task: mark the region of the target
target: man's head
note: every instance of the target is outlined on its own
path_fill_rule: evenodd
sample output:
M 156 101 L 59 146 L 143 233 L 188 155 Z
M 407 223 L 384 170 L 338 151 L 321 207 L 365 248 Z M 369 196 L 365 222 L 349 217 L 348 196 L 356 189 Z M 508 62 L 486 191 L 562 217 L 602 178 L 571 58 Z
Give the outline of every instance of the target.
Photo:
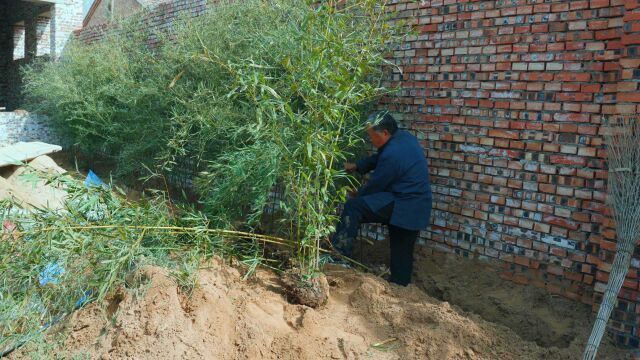
M 398 128 L 397 122 L 395 120 L 388 112 L 378 112 L 370 115 L 367 120 L 368 124 L 367 132 L 369 136 L 371 143 L 378 149 L 382 148 L 396 132 Z

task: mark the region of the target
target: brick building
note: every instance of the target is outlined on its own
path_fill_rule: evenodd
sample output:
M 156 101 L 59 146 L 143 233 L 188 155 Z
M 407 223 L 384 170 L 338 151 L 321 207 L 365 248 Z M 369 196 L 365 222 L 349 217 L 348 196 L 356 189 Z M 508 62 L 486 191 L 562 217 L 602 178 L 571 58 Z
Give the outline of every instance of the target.
M 389 3 L 399 17 L 414 25 L 418 32 L 392 54 L 398 69 L 388 84 L 401 89 L 396 97 L 383 99 L 381 106 L 392 109 L 406 126 L 422 134 L 431 169 L 434 194 L 434 207 L 431 229 L 422 233 L 422 242 L 426 248 L 486 259 L 500 265 L 504 279 L 545 288 L 548 292 L 598 307 L 615 252 L 616 234 L 606 204 L 606 156 L 603 138 L 605 117 L 640 113 L 640 2 L 636 0 L 525 0 L 462 1 L 444 0 L 422 1 L 396 0 Z M 640 290 L 638 281 L 640 256 L 637 252 L 608 327 L 620 345 L 640 346 Z M 168 27 L 182 13 L 199 14 L 207 8 L 208 0 L 173 0 L 162 4 L 147 13 L 143 25 L 153 28 Z M 87 26 L 75 35 L 85 41 L 98 41 L 108 26 Z
M 85 27 L 89 27 L 107 24 L 115 20 L 124 18 L 142 10 L 155 8 L 159 5 L 166 2 L 173 2 L 170 0 L 85 0 L 88 2 L 92 2 L 86 13 L 83 24 Z
M 83 0 L 64 0 L 22 1 L 0 1 L 0 108 L 12 109 L 19 106 L 20 98 L 20 82 L 19 69 L 21 65 L 31 62 L 36 57 L 58 58 L 62 52 L 73 31 L 82 28 L 83 12 Z

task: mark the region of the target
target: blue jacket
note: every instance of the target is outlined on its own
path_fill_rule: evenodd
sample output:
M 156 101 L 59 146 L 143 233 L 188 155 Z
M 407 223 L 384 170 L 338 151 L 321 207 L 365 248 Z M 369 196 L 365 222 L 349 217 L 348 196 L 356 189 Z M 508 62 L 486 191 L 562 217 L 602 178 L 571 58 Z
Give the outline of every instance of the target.
M 429 225 L 432 202 L 432 194 L 427 162 L 423 150 L 415 137 L 406 131 L 398 130 L 376 154 L 356 162 L 357 171 L 363 174 L 373 170 L 373 174 L 365 185 L 359 189 L 358 194 L 374 212 L 393 202 L 394 206 L 389 224 L 410 230 L 423 230 Z

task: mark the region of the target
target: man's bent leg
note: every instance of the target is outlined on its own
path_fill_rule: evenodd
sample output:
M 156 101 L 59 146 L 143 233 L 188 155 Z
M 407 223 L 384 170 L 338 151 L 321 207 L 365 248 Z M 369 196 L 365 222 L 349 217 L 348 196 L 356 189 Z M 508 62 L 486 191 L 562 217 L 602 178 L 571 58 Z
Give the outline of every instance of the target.
M 388 222 L 393 207 L 393 203 L 377 212 L 372 211 L 363 199 L 359 197 L 355 197 L 350 199 L 345 203 L 340 220 L 336 227 L 336 232 L 332 240 L 332 244 L 336 250 L 340 251 L 340 253 L 348 257 L 352 257 L 353 245 L 353 241 L 357 236 L 361 223 L 375 223 L 377 222 L 384 223 Z
M 419 231 L 403 229 L 389 224 L 390 244 L 390 269 L 391 275 L 388 281 L 405 286 L 410 283 L 413 269 L 413 259 L 414 247 Z

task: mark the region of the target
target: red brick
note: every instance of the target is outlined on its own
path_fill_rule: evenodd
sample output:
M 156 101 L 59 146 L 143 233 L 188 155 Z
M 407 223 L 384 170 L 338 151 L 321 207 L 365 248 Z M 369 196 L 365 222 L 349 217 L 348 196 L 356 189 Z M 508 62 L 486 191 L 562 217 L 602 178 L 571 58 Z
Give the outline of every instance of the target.
M 595 38 L 598 40 L 609 40 L 619 38 L 622 36 L 623 45 L 625 43 L 624 41 L 624 37 L 622 34 L 622 30 L 620 29 L 610 29 L 606 30 L 599 30 L 595 32 Z
M 520 151 L 504 149 L 494 149 L 490 150 L 489 155 L 493 156 L 502 157 L 515 158 L 519 158 L 522 156 L 522 152 Z
M 419 28 L 419 32 L 423 33 L 430 32 L 436 32 L 438 31 L 438 27 L 437 24 L 429 24 L 431 25 L 426 25 L 422 26 Z
M 596 135 L 597 133 L 598 127 L 595 126 L 581 125 L 579 126 L 578 127 L 578 134 L 585 135 Z
M 640 103 L 640 92 L 631 92 L 627 93 L 619 93 L 617 96 L 618 101 L 623 102 L 633 102 Z
M 534 33 L 539 33 L 548 32 L 549 30 L 549 25 L 547 24 L 537 24 L 531 26 L 531 32 Z
M 551 4 L 536 4 L 535 6 L 534 4 L 533 11 L 535 13 L 546 13 L 551 11 Z
M 547 272 L 554 275 L 562 276 L 564 272 L 563 268 L 559 266 L 551 264 L 547 266 Z
M 567 3 L 555 3 L 557 4 L 552 4 L 551 12 L 565 12 L 569 10 L 569 4 Z
M 639 21 L 640 21 L 640 12 L 625 12 L 623 19 L 624 22 Z
M 544 252 L 546 253 L 548 250 L 549 246 L 544 243 L 538 241 L 534 241 L 533 244 L 533 249 L 537 251 Z M 535 227 L 534 228 L 535 230 Z
M 522 274 L 514 274 L 510 281 L 512 281 L 517 284 L 526 285 L 529 283 L 530 279 L 524 275 Z
M 519 139 L 519 134 L 517 131 L 499 130 L 489 130 L 488 135 L 488 136 L 493 137 L 505 138 L 512 139 Z
M 549 193 L 554 194 L 556 191 L 556 186 L 552 184 L 540 184 L 539 186 L 539 190 L 544 193 Z
M 593 265 L 586 264 L 582 264 L 581 267 L 581 272 L 589 274 L 591 274 L 595 273 L 595 269 Z
M 565 250 L 565 249 L 552 246 L 551 247 L 549 250 L 549 252 L 553 255 L 562 257 L 566 257 L 567 255 L 567 250 Z
M 430 105 L 448 105 L 451 103 L 451 99 L 447 98 L 443 99 L 427 99 L 425 100 L 425 104 Z
M 581 87 L 581 92 L 596 93 L 600 91 L 601 87 L 601 85 L 599 84 L 583 84 Z
M 566 81 L 585 82 L 590 80 L 591 76 L 589 73 L 583 73 L 565 72 L 555 74 L 554 79 L 558 81 Z
M 585 166 L 586 164 L 586 158 L 576 156 L 564 155 L 550 155 L 550 160 L 552 164 L 571 165 L 581 166 Z
M 547 49 L 548 47 L 548 51 L 561 51 L 565 49 L 565 44 L 561 42 L 557 43 L 554 43 L 548 44 Z
M 528 267 L 530 263 L 530 259 L 526 257 L 522 256 L 515 256 L 514 262 L 519 265 L 525 266 Z
M 591 0 L 590 3 L 590 8 L 601 8 L 609 6 L 609 0 Z
M 571 220 L 549 215 L 543 217 L 543 221 L 552 225 L 554 225 L 573 230 L 577 230 L 579 228 L 578 227 L 577 223 Z
M 563 276 L 567 279 L 574 281 L 576 281 L 581 282 L 582 280 L 583 275 L 579 273 L 577 273 L 570 271 L 565 270 Z
M 572 10 L 587 9 L 589 6 L 589 2 L 588 0 L 584 0 L 578 1 L 574 0 L 570 2 L 570 9 Z
M 590 220 L 590 214 L 586 213 L 574 212 L 571 217 L 574 220 L 580 222 L 589 222 Z
M 524 248 L 531 248 L 532 246 L 532 241 L 527 239 L 518 239 L 517 241 L 517 245 Z

